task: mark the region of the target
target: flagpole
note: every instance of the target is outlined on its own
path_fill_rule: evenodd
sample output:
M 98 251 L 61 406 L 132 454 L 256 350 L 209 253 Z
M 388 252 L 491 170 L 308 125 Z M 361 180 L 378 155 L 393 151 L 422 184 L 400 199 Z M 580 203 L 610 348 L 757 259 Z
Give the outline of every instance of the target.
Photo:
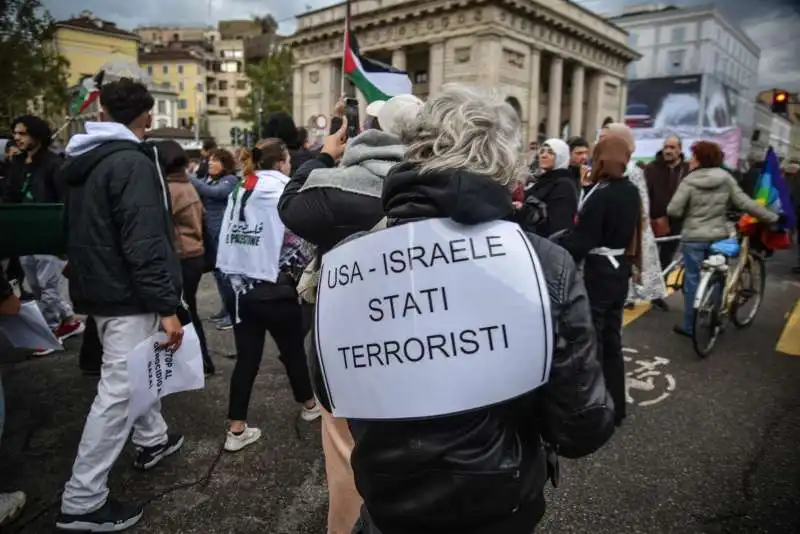
M 351 0 L 346 0 L 346 4 L 345 27 L 343 43 L 341 77 L 340 98 L 344 97 L 345 93 L 345 86 L 346 76 L 345 69 L 346 55 L 350 33 L 351 5 Z
M 69 125 L 74 119 L 76 117 L 69 116 L 66 120 L 62 125 L 63 126 L 59 127 L 51 137 L 51 140 L 55 140 Z

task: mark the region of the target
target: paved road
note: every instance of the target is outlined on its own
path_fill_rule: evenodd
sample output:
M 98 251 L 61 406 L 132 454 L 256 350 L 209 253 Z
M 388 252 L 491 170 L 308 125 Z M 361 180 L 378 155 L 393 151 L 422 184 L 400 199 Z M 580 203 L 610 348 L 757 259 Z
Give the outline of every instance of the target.
M 677 295 L 670 299 L 674 312 L 630 313 L 624 336 L 631 379 L 632 413 L 609 445 L 590 458 L 563 463 L 562 486 L 548 491 L 549 509 L 541 533 L 677 533 L 800 532 L 800 446 L 800 357 L 778 354 L 775 349 L 788 318 L 800 295 L 800 279 L 789 273 L 789 255 L 771 261 L 768 297 L 755 325 L 745 331 L 729 330 L 711 359 L 698 360 L 687 341 L 669 332 L 681 313 Z M 181 454 L 147 475 L 131 469 L 132 451 L 126 450 L 110 481 L 115 496 L 149 503 L 145 518 L 135 532 L 159 533 L 316 534 L 323 532 L 326 500 L 318 423 L 299 423 L 285 377 L 271 345 L 253 396 L 251 422 L 265 430 L 262 441 L 236 455 L 219 455 L 225 427 L 228 381 L 233 363 L 220 355 L 233 351 L 232 334 L 213 331 L 209 341 L 223 374 L 210 380 L 204 391 L 176 395 L 165 402 L 165 414 L 172 427 L 185 433 L 188 441 Z M 51 533 L 58 493 L 68 474 L 96 381 L 79 375 L 73 341 L 69 353 L 3 365 L 9 418 L 0 460 L 0 489 L 24 489 L 31 498 L 25 515 L 11 532 Z M 800 312 L 783 338 L 782 349 L 800 354 Z M 206 280 L 201 298 L 207 316 L 217 303 L 212 284 Z M 643 374 L 656 364 L 651 390 Z

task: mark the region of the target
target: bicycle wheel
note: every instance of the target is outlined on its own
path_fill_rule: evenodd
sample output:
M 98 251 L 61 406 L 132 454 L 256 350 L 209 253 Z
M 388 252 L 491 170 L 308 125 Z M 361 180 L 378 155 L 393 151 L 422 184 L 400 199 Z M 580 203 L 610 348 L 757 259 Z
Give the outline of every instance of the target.
M 737 292 L 734 300 L 731 305 L 731 320 L 736 327 L 743 328 L 752 324 L 761 306 L 766 286 L 766 270 L 764 260 L 760 256 L 751 254 L 739 278 Z
M 716 272 L 711 275 L 704 288 L 702 282 L 698 290 L 702 295 L 693 312 L 693 323 L 692 340 L 695 351 L 699 357 L 704 358 L 708 357 L 713 349 L 721 332 L 722 321 L 721 304 L 724 287 L 724 278 L 721 273 Z

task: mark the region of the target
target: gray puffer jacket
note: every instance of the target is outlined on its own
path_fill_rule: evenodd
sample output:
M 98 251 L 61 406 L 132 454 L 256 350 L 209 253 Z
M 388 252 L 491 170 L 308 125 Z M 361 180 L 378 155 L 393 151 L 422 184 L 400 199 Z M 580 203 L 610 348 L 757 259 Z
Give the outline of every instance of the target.
M 710 242 L 728 238 L 733 228 L 727 217 L 728 210 L 735 209 L 746 212 L 764 222 L 771 223 L 777 221 L 778 215 L 750 198 L 738 185 L 733 177 L 726 170 L 719 168 L 696 169 L 683 179 L 667 208 L 667 212 L 670 217 L 683 218 L 682 240 L 693 242 Z

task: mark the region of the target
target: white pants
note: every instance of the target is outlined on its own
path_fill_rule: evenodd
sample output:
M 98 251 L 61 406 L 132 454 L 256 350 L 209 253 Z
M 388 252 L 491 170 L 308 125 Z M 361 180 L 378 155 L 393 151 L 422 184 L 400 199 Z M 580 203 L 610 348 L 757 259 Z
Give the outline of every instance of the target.
M 71 305 L 61 292 L 61 284 L 63 277 L 64 261 L 54 256 L 48 255 L 34 255 L 19 257 L 26 281 L 38 303 L 44 317 L 51 329 L 56 329 L 61 323 L 65 319 L 73 316 L 73 310 Z
M 99 336 L 103 347 L 103 360 L 98 391 L 86 420 L 71 478 L 66 484 L 63 494 L 61 509 L 63 513 L 76 515 L 90 513 L 105 505 L 109 492 L 107 482 L 110 471 L 120 454 L 132 429 L 128 419 L 129 389 L 127 367 L 127 354 L 140 343 L 157 332 L 160 322 L 156 313 L 123 317 L 95 317 Z M 140 447 L 151 447 L 167 443 L 167 426 L 160 412 L 161 405 L 158 401 L 150 411 L 137 419 L 133 424 L 133 444 Z

